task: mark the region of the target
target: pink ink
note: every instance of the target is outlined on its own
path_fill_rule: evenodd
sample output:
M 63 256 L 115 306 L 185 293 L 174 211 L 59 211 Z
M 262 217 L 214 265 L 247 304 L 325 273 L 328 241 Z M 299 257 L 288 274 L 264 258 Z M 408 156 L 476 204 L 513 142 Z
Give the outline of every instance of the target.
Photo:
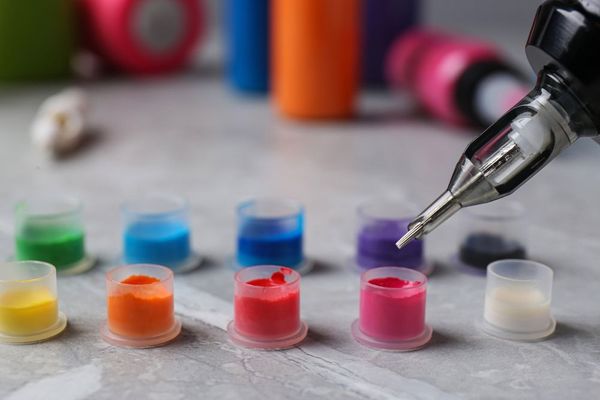
M 417 287 L 421 285 L 421 282 L 417 281 L 408 281 L 393 277 L 388 277 L 384 278 L 376 278 L 369 280 L 369 283 L 378 286 L 389 288 Z
M 361 343 L 371 347 L 393 350 L 412 350 L 422 347 L 431 338 L 431 329 L 425 324 L 426 294 L 426 277 L 419 272 L 411 269 L 396 267 L 382 267 L 369 270 L 363 273 L 361 277 L 360 308 L 360 316 L 353 326 L 354 337 Z

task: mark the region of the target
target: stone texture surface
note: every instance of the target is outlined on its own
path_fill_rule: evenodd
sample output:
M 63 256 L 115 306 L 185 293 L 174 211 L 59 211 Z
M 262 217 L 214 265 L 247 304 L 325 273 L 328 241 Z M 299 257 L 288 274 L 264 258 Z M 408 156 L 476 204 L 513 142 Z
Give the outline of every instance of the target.
M 89 248 L 102 262 L 88 274 L 59 278 L 60 305 L 70 319 L 67 331 L 55 340 L 31 346 L 0 346 L 0 395 L 8 399 L 162 399 L 166 398 L 271 399 L 442 399 L 589 398 L 600 389 L 600 344 L 599 237 L 600 147 L 588 140 L 573 147 L 515 195 L 528 208 L 529 248 L 532 258 L 547 262 L 555 271 L 553 310 L 559 324 L 556 335 L 541 343 L 516 343 L 488 338 L 475 327 L 482 314 L 484 278 L 460 273 L 446 263 L 455 250 L 464 219 L 460 214 L 427 238 L 427 256 L 439 264 L 430 281 L 427 318 L 436 332 L 428 348 L 412 353 L 377 352 L 361 347 L 350 337 L 349 326 L 357 316 L 358 277 L 350 267 L 357 204 L 373 196 L 404 197 L 422 208 L 445 187 L 455 162 L 474 132 L 444 126 L 398 111 L 406 105 L 376 94 L 364 97 L 361 117 L 355 121 L 307 123 L 279 119 L 263 98 L 239 97 L 226 90 L 218 80 L 189 76 L 155 81 L 110 81 L 88 87 L 99 134 L 74 156 L 60 161 L 47 160 L 29 148 L 28 123 L 44 97 L 60 89 L 56 86 L 5 88 L 0 96 L 0 257 L 11 255 L 11 206 L 18 197 L 40 191 L 63 191 L 79 195 L 84 201 Z M 208 260 L 200 270 L 176 277 L 176 309 L 185 327 L 179 340 L 165 347 L 147 350 L 125 350 L 104 344 L 98 332 L 105 316 L 103 273 L 114 264 L 120 250 L 120 203 L 126 196 L 146 190 L 180 193 L 192 201 L 193 244 Z M 296 349 L 278 352 L 258 352 L 237 348 L 228 342 L 224 329 L 232 313 L 232 272 L 228 267 L 235 240 L 235 204 L 246 197 L 267 194 L 287 196 L 302 200 L 307 210 L 306 251 L 318 264 L 302 281 L 302 312 L 311 329 L 307 341 Z

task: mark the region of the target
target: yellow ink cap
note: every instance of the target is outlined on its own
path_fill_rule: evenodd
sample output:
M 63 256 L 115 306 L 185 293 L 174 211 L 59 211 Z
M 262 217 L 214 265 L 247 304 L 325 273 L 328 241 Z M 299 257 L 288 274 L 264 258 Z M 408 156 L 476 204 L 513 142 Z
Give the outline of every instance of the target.
M 19 344 L 32 343 L 46 340 L 60 333 L 65 329 L 67 321 L 65 315 L 59 311 L 56 284 L 56 268 L 50 264 L 36 261 L 17 261 L 0 265 L 0 342 Z

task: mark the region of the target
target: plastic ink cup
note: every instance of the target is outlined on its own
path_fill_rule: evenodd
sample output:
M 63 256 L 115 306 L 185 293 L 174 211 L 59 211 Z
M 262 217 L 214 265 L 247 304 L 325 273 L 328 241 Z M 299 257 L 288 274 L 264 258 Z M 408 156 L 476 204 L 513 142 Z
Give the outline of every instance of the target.
M 277 265 L 289 267 L 302 273 L 308 271 L 311 265 L 305 258 L 303 252 L 303 228 L 304 212 L 301 204 L 293 200 L 273 198 L 263 198 L 246 201 L 240 204 L 237 209 L 238 225 L 237 252 L 234 267 L 239 268 L 260 265 Z
M 15 344 L 27 344 L 47 340 L 61 333 L 67 325 L 67 318 L 59 309 L 58 304 L 56 271 L 55 267 L 48 263 L 36 261 L 15 261 L 0 265 L 0 342 Z
M 361 278 L 360 307 L 359 319 L 352 324 L 352 335 L 359 343 L 372 348 L 393 351 L 412 351 L 423 347 L 430 339 L 432 335 L 432 329 L 425 323 L 426 303 L 426 293 L 427 279 L 425 275 L 412 269 L 397 267 L 381 267 L 368 270 L 362 273 Z
M 463 233 L 457 256 L 459 268 L 468 271 L 485 273 L 487 266 L 492 262 L 503 259 L 525 259 L 527 255 L 525 244 L 527 240 L 527 226 L 523 207 L 517 202 L 497 202 L 489 204 L 479 205 L 465 210 L 466 220 L 464 225 L 466 229 Z
M 15 245 L 15 260 L 34 260 L 47 262 L 55 266 L 59 273 L 70 274 L 80 273 L 91 268 L 94 263 L 93 257 L 86 255 L 85 246 L 85 236 L 82 218 L 82 204 L 77 198 L 55 196 L 47 196 L 21 201 L 16 205 L 15 216 L 16 222 Z
M 556 323 L 550 310 L 553 279 L 553 271 L 547 266 L 536 262 L 525 260 L 503 260 L 492 263 L 488 266 L 484 313 L 482 328 L 488 334 L 504 339 L 520 341 L 534 341 L 544 339 L 555 331 Z
M 179 335 L 181 328 L 181 322 L 174 316 L 173 271 L 163 266 L 147 264 L 135 264 L 118 267 L 108 272 L 106 276 L 107 294 L 107 323 L 101 328 L 101 334 L 104 340 L 116 346 L 122 347 L 145 348 L 163 345 L 173 340 Z
M 124 250 L 123 255 L 123 262 L 129 264 L 147 263 L 167 266 L 177 272 L 185 272 L 196 268 L 200 263 L 200 257 L 191 250 L 191 237 L 189 223 L 189 208 L 187 203 L 184 199 L 174 196 L 153 194 L 143 196 L 125 203 L 123 207 L 124 228 L 123 241 Z
M 231 341 L 236 344 L 245 347 L 267 350 L 283 349 L 293 347 L 302 341 L 307 335 L 307 326 L 300 318 L 300 275 L 295 271 L 287 267 L 271 266 L 255 266 L 238 271 L 234 278 L 234 319 L 229 324 L 227 330 Z
M 394 243 L 407 232 L 408 225 L 415 215 L 414 211 L 405 206 L 400 202 L 388 200 L 374 200 L 362 204 L 358 209 L 359 227 L 356 240 L 357 246 L 355 261 L 359 271 L 383 266 L 396 265 L 414 269 L 426 274 L 431 272 L 431 265 L 424 262 L 424 240 L 414 240 L 402 249 L 400 251 Z

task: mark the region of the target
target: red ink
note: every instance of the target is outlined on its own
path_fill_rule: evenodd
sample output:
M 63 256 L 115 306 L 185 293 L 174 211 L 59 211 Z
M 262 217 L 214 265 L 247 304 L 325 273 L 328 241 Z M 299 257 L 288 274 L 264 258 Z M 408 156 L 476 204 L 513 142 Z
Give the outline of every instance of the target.
M 270 278 L 255 279 L 247 282 L 246 283 L 254 286 L 269 287 L 282 285 L 286 283 L 284 273 L 279 271 L 272 274 Z
M 125 284 L 138 285 L 142 285 L 160 282 L 160 280 L 154 277 L 143 275 L 132 275 L 122 280 L 121 283 Z
M 286 282 L 285 276 L 291 273 L 287 267 L 273 273 L 269 278 L 254 279 L 244 283 L 256 288 L 242 287 L 236 292 L 234 301 L 235 321 L 235 327 L 240 333 L 249 337 L 274 338 L 291 335 L 297 332 L 301 324 L 299 315 L 300 301 L 299 286 L 297 282 Z

